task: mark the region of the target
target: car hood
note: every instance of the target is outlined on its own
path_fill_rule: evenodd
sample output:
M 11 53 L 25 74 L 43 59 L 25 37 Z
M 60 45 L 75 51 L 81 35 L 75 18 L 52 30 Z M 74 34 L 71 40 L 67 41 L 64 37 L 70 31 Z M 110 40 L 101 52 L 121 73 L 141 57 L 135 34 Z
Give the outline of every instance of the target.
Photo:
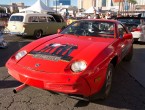
M 46 72 L 51 73 L 64 73 L 65 68 L 69 68 L 69 65 L 73 62 L 79 60 L 83 60 L 87 62 L 87 64 L 89 64 L 105 49 L 116 40 L 113 38 L 106 38 L 88 37 L 81 36 L 65 35 L 60 35 L 60 36 L 50 40 L 36 47 L 27 55 L 21 59 L 18 63 L 20 65 L 26 68 L 34 70 Z

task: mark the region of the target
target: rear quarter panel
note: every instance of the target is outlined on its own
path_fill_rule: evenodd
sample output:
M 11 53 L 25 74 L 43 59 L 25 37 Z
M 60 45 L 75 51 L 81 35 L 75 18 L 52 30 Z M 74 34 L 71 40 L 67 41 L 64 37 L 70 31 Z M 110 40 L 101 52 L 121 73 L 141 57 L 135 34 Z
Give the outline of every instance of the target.
M 36 23 L 25 23 L 25 34 L 26 32 L 28 36 L 33 36 L 35 31 L 38 30 L 42 30 L 44 35 L 45 35 L 45 34 L 47 30 L 47 23 L 43 22 L 39 23 L 38 22 Z
M 51 22 L 47 23 L 47 29 L 46 34 L 53 34 L 58 32 L 56 31 L 64 26 L 66 26 L 66 23 L 64 22 Z
M 46 22 L 48 23 L 44 22 L 40 22 L 42 23 L 25 23 L 25 34 L 26 32 L 29 36 L 33 36 L 36 29 L 37 30 L 42 30 L 43 31 L 43 35 L 47 35 L 57 33 L 57 30 L 62 27 L 66 25 L 65 23 L 51 22 Z

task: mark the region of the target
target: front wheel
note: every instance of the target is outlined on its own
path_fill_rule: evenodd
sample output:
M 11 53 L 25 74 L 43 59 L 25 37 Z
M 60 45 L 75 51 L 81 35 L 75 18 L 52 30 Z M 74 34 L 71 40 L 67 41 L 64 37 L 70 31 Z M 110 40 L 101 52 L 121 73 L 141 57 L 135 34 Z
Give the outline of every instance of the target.
M 103 99 L 103 100 L 107 98 L 111 90 L 112 82 L 112 78 L 114 70 L 114 67 L 112 63 L 111 62 L 108 66 L 108 68 L 106 74 L 106 78 L 103 86 L 99 93 L 97 93 L 88 98 L 89 101 L 93 101 L 97 99 Z
M 114 68 L 113 64 L 110 63 L 107 70 L 106 75 L 106 79 L 103 89 L 103 94 L 102 99 L 106 99 L 109 94 L 111 90 L 112 82 L 112 78 L 114 70 Z

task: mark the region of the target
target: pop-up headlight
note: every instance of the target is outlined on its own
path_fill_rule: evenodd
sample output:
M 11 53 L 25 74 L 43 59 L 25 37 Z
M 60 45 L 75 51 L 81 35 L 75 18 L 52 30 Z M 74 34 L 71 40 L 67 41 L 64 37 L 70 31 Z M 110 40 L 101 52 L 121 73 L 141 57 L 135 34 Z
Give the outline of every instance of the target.
M 15 55 L 15 59 L 18 60 L 19 60 L 27 54 L 27 51 L 25 50 L 23 50 L 19 52 Z

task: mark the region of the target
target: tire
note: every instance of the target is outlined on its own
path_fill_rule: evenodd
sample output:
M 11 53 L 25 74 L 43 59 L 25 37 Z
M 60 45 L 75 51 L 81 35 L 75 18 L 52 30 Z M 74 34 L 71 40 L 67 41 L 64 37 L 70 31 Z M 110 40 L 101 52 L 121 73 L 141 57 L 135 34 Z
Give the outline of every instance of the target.
M 110 63 L 107 70 L 106 74 L 106 78 L 104 86 L 102 89 L 103 93 L 102 91 L 103 94 L 101 98 L 102 99 L 106 99 L 108 96 L 111 90 L 112 82 L 112 78 L 114 70 L 114 67 L 112 63 Z
M 89 101 L 95 101 L 97 99 L 105 100 L 108 96 L 111 90 L 112 82 L 112 78 L 114 70 L 114 67 L 112 63 L 111 62 L 108 66 L 108 68 L 106 74 L 106 79 L 104 84 L 100 92 L 95 94 L 88 98 Z
M 132 44 L 130 51 L 123 59 L 123 61 L 130 62 L 132 60 L 133 54 L 133 46 Z
M 41 30 L 37 30 L 36 32 L 35 30 L 33 37 L 36 39 L 38 39 L 42 37 L 42 31 Z

